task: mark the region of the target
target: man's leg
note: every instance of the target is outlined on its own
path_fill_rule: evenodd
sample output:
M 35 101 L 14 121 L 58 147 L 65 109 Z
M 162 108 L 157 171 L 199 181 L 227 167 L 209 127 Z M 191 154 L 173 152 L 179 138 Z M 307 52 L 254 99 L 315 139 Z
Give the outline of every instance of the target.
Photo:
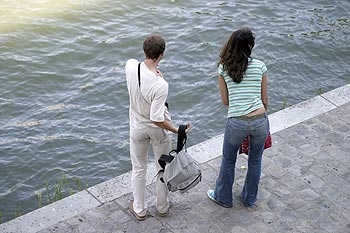
M 161 168 L 158 162 L 158 160 L 161 156 L 163 154 L 167 154 L 170 152 L 171 146 L 171 139 L 168 133 L 164 130 L 160 128 L 151 128 L 150 133 L 151 138 L 151 142 L 155 159 L 155 162 L 157 171 L 161 170 Z M 168 194 L 168 190 L 166 184 L 161 181 L 160 178 L 161 178 L 163 174 L 158 174 L 156 182 L 156 188 L 157 202 L 156 207 L 159 213 L 167 213 L 168 209 L 169 209 Z
M 148 137 L 145 133 L 144 130 L 130 129 L 130 154 L 132 165 L 132 175 L 131 179 L 133 195 L 134 199 L 133 206 L 134 210 L 137 214 L 141 216 L 146 215 L 147 210 L 147 205 L 145 199 L 146 180 L 147 166 L 147 161 L 148 149 L 150 141 Z

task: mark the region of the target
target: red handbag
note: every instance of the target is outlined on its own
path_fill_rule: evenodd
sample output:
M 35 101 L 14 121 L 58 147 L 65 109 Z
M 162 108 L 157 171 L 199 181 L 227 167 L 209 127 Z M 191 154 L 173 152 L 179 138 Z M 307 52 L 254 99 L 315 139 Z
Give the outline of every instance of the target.
M 248 155 L 249 148 L 250 142 L 250 136 L 247 136 L 242 143 L 242 144 L 239 150 L 239 154 L 240 154 L 244 153 Z M 270 148 L 272 145 L 272 138 L 270 132 L 269 132 L 264 145 L 264 149 Z

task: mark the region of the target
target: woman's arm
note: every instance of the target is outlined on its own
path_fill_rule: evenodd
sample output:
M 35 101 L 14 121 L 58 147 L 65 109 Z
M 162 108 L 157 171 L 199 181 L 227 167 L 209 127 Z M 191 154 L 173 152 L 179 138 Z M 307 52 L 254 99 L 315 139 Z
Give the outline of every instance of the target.
M 268 107 L 268 101 L 267 84 L 267 75 L 265 72 L 262 77 L 261 94 L 261 96 L 262 102 L 266 111 L 267 111 Z
M 219 91 L 220 91 L 221 99 L 222 103 L 227 106 L 229 105 L 228 92 L 226 83 L 223 76 L 219 75 L 218 75 Z

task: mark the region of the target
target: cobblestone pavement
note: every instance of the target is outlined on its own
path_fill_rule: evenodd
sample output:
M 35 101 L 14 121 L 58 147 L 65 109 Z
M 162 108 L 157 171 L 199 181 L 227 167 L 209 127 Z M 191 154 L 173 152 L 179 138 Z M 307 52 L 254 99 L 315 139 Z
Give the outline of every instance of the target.
M 148 192 L 149 213 L 146 220 L 139 222 L 130 213 L 128 208 L 131 197 L 130 193 L 72 218 L 40 231 L 40 233 L 57 232 L 79 232 L 83 233 L 96 232 L 187 232 L 191 233 L 202 232 L 238 232 L 242 233 L 265 232 L 310 232 L 315 233 L 332 232 L 350 232 L 350 122 L 350 104 L 346 104 L 333 110 L 273 134 L 273 146 L 264 152 L 263 165 L 263 171 L 256 209 L 252 210 L 245 208 L 240 202 L 238 196 L 243 185 L 247 164 L 246 156 L 239 154 L 236 166 L 236 178 L 233 190 L 235 201 L 233 208 L 223 208 L 210 201 L 206 195 L 206 191 L 214 187 L 221 160 L 221 156 L 201 165 L 203 176 L 202 182 L 186 194 L 170 193 L 171 206 L 168 216 L 162 217 L 157 215 L 155 208 L 154 184 L 147 186 Z

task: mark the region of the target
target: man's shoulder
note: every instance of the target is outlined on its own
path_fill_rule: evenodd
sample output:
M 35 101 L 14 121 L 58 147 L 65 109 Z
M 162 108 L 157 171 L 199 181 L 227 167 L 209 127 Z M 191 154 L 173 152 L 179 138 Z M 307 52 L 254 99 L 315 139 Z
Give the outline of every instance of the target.
M 150 89 L 154 96 L 155 95 L 160 95 L 167 94 L 168 92 L 168 87 L 169 89 L 168 83 L 166 80 L 160 77 L 156 77 L 154 76 L 148 81 L 150 82 L 146 82 L 145 85 L 147 89 Z
M 132 59 L 127 60 L 125 67 L 134 66 L 134 65 L 139 63 L 140 62 L 135 59 L 131 58 Z

